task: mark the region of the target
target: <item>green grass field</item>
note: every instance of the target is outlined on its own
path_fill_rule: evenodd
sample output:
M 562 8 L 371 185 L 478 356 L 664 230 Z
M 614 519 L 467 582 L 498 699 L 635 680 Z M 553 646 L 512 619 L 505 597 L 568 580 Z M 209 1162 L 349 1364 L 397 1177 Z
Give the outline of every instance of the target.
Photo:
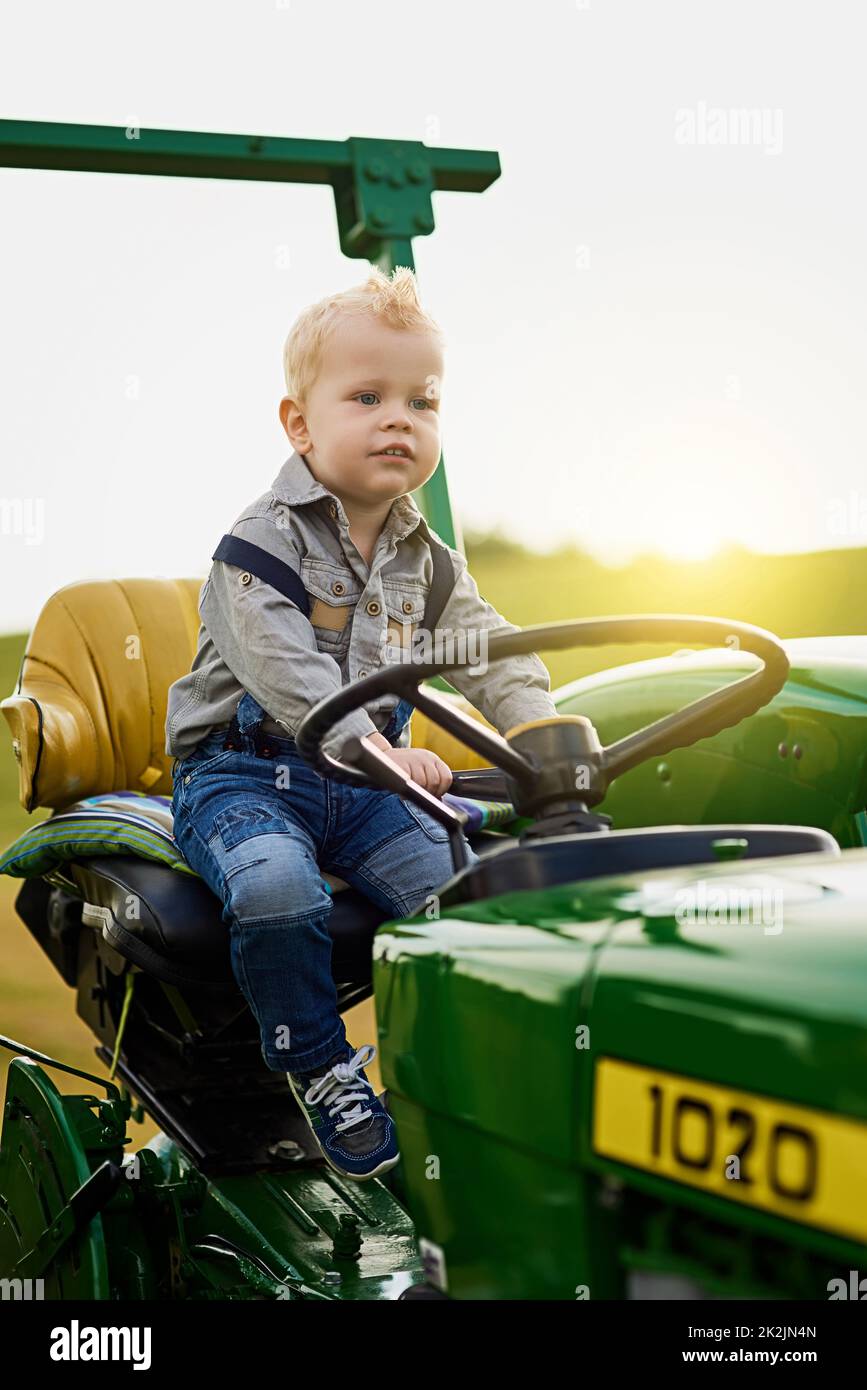
M 537 556 L 499 537 L 466 536 L 469 563 L 483 596 L 516 625 L 625 613 L 680 612 L 732 618 L 755 623 L 783 637 L 867 633 L 867 602 L 860 589 L 867 551 L 837 550 L 798 556 L 760 556 L 733 549 L 705 562 L 676 563 L 648 555 L 621 569 L 610 569 L 575 549 Z M 92 1035 L 75 1014 L 73 992 L 66 987 L 13 912 L 13 901 L 21 882 L 0 875 L 0 1031 L 75 1066 L 103 1073 L 94 1056 Z M 553 689 L 595 669 L 662 653 L 660 647 L 613 647 L 545 655 Z M 29 817 L 18 803 L 17 771 L 5 722 L 0 729 L 0 843 L 4 848 L 31 823 L 49 814 L 42 809 Z M 0 638 L 0 694 L 14 691 L 26 639 L 22 634 Z M 75 1078 L 53 1073 L 57 1086 L 64 1092 L 80 1088 Z M 0 1076 L 4 1092 L 6 1065 L 12 1054 L 0 1050 Z M 154 1128 L 147 1126 L 135 1132 L 140 1141 L 150 1136 Z

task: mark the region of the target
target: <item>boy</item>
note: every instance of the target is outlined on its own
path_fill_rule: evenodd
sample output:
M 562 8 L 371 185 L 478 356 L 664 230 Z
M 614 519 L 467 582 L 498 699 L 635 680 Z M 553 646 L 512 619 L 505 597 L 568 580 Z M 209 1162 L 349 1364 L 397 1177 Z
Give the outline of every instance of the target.
M 283 1070 L 327 1162 L 344 1176 L 367 1180 L 395 1165 L 399 1157 L 393 1123 L 362 1070 L 375 1054 L 373 1045 L 353 1049 L 338 1013 L 327 921 L 332 905 L 319 870 L 337 874 L 396 918 L 407 915 L 453 874 L 446 830 L 429 815 L 393 793 L 359 788 L 322 777 L 298 756 L 293 736 L 305 714 L 326 695 L 384 663 L 389 643 L 408 641 L 419 628 L 463 634 L 512 627 L 481 598 L 461 555 L 429 530 L 409 494 L 433 475 L 440 456 L 439 386 L 444 365 L 440 330 L 419 305 L 413 271 L 401 266 L 390 278 L 374 268 L 366 283 L 307 308 L 292 327 L 283 353 L 287 390 L 278 414 L 294 450 L 269 490 L 244 510 L 218 548 L 201 593 L 198 647 L 191 671 L 169 689 L 166 752 L 173 757 L 175 839 L 189 862 L 223 901 L 235 977 L 260 1026 L 263 1057 L 270 1069 Z M 555 715 L 547 669 L 535 654 L 448 676 L 502 733 L 520 722 Z M 391 695 L 343 718 L 323 741 L 325 751 L 337 757 L 349 736 L 365 738 L 436 796 L 448 790 L 452 772 L 436 754 L 409 746 L 409 706 Z

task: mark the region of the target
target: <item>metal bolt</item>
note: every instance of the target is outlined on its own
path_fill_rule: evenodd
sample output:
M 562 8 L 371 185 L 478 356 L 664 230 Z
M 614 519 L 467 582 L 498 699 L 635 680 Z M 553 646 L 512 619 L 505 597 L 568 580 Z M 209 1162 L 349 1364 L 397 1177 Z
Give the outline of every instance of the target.
M 778 746 L 778 753 L 781 758 L 786 758 L 788 754 L 788 747 L 785 742 L 781 742 Z
M 325 1270 L 322 1282 L 327 1285 L 335 1286 L 342 1283 L 342 1275 L 339 1271 L 333 1270 Z
M 338 1218 L 338 1225 L 333 1237 L 333 1247 L 332 1254 L 335 1259 L 354 1260 L 360 1257 L 362 1242 L 359 1217 L 354 1214 L 345 1213 Z
M 661 762 L 657 767 L 657 774 L 660 780 L 666 783 L 670 781 L 671 777 L 671 772 L 670 767 L 666 762 Z
M 802 748 L 796 743 L 793 747 L 793 757 L 796 759 L 800 759 L 802 756 Z
M 304 1154 L 302 1146 L 294 1141 L 285 1139 L 276 1142 L 268 1147 L 268 1151 L 271 1156 L 288 1160 L 293 1161 L 303 1158 Z

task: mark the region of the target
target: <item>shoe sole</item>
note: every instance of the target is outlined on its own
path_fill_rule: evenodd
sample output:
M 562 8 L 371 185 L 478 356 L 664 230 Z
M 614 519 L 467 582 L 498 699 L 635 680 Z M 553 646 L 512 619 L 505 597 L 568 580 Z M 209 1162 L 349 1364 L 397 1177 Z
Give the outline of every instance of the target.
M 385 1160 L 377 1167 L 368 1173 L 357 1173 L 345 1170 L 336 1164 L 322 1146 L 310 1120 L 304 1101 L 297 1091 L 289 1073 L 285 1073 L 290 1089 L 295 1097 L 310 1132 L 324 1160 L 337 1174 L 346 1179 L 357 1181 L 365 1181 L 374 1178 L 396 1166 L 400 1159 L 400 1154 Z

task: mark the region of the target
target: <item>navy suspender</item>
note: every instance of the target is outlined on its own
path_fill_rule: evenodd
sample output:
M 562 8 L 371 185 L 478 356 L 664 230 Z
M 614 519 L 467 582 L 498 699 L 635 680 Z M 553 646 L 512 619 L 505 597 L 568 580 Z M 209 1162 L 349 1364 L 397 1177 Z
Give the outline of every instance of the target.
M 309 618 L 311 608 L 308 594 L 298 573 L 288 564 L 252 542 L 228 534 L 223 535 L 211 559 L 224 561 L 243 569 L 266 582 L 292 601 Z M 454 569 L 449 551 L 431 536 L 427 526 L 422 522 L 424 537 L 431 551 L 433 566 L 432 582 L 428 594 L 422 625 L 428 632 L 433 632 L 455 585 Z
M 239 567 L 263 580 L 292 601 L 309 619 L 311 608 L 309 597 L 300 576 L 290 565 L 253 543 L 226 533 L 221 539 L 211 557 Z M 432 536 L 422 517 L 419 526 L 432 555 L 433 572 L 421 627 L 432 633 L 456 585 L 452 560 L 446 547 Z M 224 747 L 230 749 L 240 747 L 237 710 L 230 723 Z M 271 756 L 258 725 L 254 734 L 257 755 Z M 339 537 L 339 531 L 331 519 L 326 517 L 329 526 Z
M 299 576 L 289 564 L 279 559 L 261 547 L 240 538 L 228 534 L 223 536 L 211 559 L 225 561 L 253 574 L 272 586 L 289 599 L 309 618 L 310 604 L 307 592 Z
M 454 568 L 450 554 L 442 544 L 434 540 L 424 522 L 422 524 L 426 540 L 431 552 L 433 567 L 432 582 L 429 591 L 421 627 L 430 633 L 434 631 L 455 586 Z

